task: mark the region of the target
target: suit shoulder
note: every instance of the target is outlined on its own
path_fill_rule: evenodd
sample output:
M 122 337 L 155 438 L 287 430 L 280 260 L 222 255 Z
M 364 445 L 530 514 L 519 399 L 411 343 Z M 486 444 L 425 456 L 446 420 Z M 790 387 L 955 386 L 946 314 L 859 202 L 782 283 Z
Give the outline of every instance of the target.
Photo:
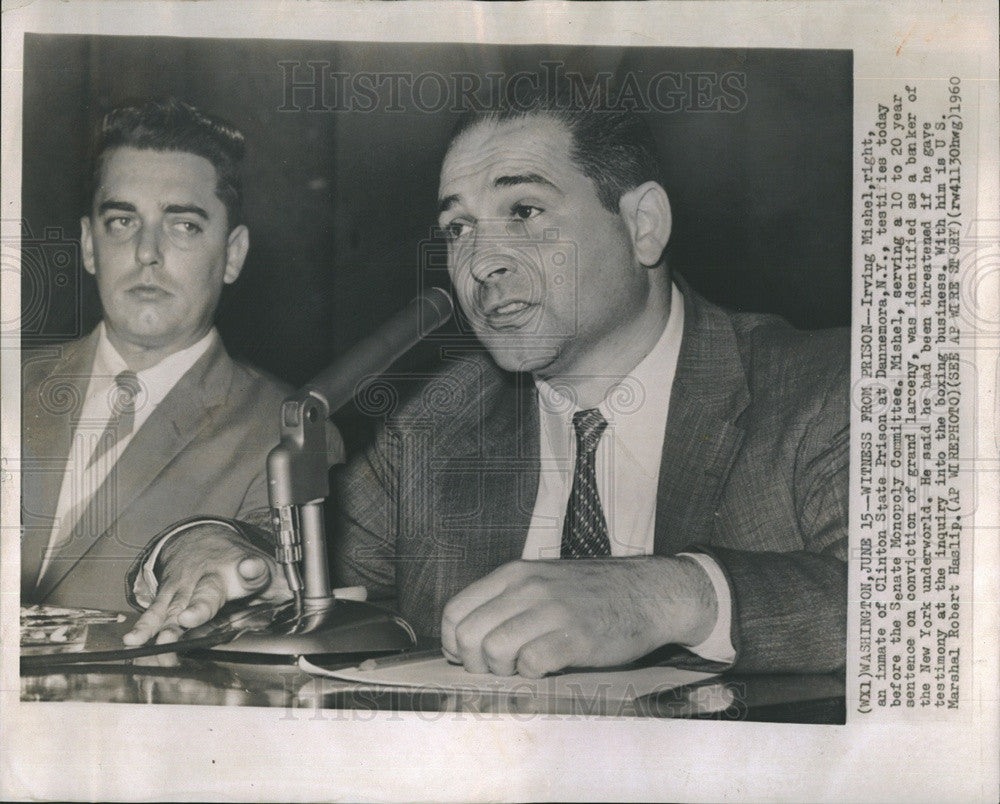
M 251 364 L 241 361 L 231 360 L 230 380 L 224 397 L 213 415 L 217 430 L 238 434 L 242 451 L 266 450 L 273 446 L 280 436 L 280 413 L 282 403 L 292 390 L 290 386 Z
M 822 383 L 827 378 L 850 376 L 850 332 L 848 327 L 813 330 L 799 330 L 780 316 L 736 313 L 730 314 L 744 365 L 749 375 L 763 381 L 783 379 Z
M 355 397 L 357 411 L 382 437 L 431 426 L 438 435 L 456 436 L 481 423 L 484 412 L 510 398 L 509 392 L 519 387 L 519 376 L 500 370 L 483 348 L 469 348 L 463 344 L 460 348 L 443 350 L 439 364 L 424 370 L 384 375 L 365 385 Z
M 294 390 L 291 385 L 281 380 L 264 370 L 245 361 L 233 359 L 233 388 L 248 399 L 254 405 L 263 405 L 275 411 L 282 401 Z
M 517 376 L 500 370 L 486 352 L 477 349 L 457 351 L 451 354 L 433 371 L 413 379 L 404 393 L 400 393 L 399 400 L 391 416 L 392 420 L 401 421 L 408 419 L 441 419 L 451 426 L 461 424 L 464 412 L 478 410 L 496 398 L 501 389 L 514 387 Z M 400 391 L 405 390 L 397 384 Z
M 43 345 L 35 345 L 22 348 L 20 358 L 21 365 L 22 393 L 30 387 L 36 386 L 42 383 L 51 376 L 58 366 L 72 361 L 87 345 L 87 337 L 58 343 Z
M 849 423 L 850 371 L 850 333 L 847 327 L 821 330 L 799 330 L 780 317 L 769 315 L 733 314 L 732 318 L 752 402 L 748 416 L 783 422 L 782 426 L 791 430 L 820 427 L 830 434 L 841 432 Z

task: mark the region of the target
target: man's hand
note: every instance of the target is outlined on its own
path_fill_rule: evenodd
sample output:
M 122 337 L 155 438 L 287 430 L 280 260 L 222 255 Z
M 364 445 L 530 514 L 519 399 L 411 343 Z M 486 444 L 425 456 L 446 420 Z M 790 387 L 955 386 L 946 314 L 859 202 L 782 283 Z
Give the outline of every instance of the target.
M 698 645 L 711 634 L 717 615 L 717 603 L 711 581 L 696 561 L 686 557 L 647 556 L 584 560 L 516 561 L 505 565 L 467 587 L 448 602 L 442 617 L 442 646 L 449 659 L 463 664 L 469 672 L 537 677 L 569 667 L 599 667 L 626 664 L 666 644 Z
M 200 625 L 212 618 L 227 601 L 255 595 L 262 599 L 279 600 L 291 595 L 274 559 L 244 541 L 231 529 L 221 525 L 204 524 L 191 527 L 165 544 L 156 563 L 161 568 L 156 598 L 123 640 L 129 646 L 142 645 L 156 634 L 158 643 L 174 642 L 183 630 Z

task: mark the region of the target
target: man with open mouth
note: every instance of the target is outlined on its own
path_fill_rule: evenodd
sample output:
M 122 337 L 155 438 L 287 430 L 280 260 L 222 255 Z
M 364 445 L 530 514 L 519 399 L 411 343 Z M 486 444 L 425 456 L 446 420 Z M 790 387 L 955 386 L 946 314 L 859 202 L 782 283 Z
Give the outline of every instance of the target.
M 696 664 L 752 672 L 828 672 L 845 661 L 849 346 L 847 331 L 801 332 L 775 316 L 731 313 L 708 303 L 671 272 L 664 255 L 673 222 L 651 135 L 637 114 L 568 96 L 539 81 L 535 93 L 496 110 L 471 113 L 454 132 L 440 172 L 438 223 L 448 242 L 448 269 L 463 312 L 488 355 L 463 352 L 427 388 L 459 389 L 462 408 L 434 402 L 449 395 L 424 393 L 390 417 L 373 443 L 347 467 L 335 496 L 341 534 L 332 547 L 335 578 L 343 585 L 365 584 L 372 599 L 390 599 L 419 632 L 440 637 L 445 654 L 472 672 L 537 676 L 569 667 L 617 666 L 671 645 Z M 172 549 L 170 600 L 161 595 L 129 639 L 139 643 L 163 628 L 191 627 L 210 618 L 226 599 L 280 590 L 283 580 L 269 555 L 217 533 L 218 560 L 207 563 L 203 535 L 191 532 Z

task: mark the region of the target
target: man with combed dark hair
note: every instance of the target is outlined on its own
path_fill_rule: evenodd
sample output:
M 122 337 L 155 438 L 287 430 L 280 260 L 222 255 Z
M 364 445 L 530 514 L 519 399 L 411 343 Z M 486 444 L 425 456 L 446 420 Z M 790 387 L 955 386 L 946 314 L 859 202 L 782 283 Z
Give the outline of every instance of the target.
M 463 311 L 490 356 L 460 356 L 414 401 L 395 413 L 369 448 L 348 467 L 335 496 L 342 533 L 333 546 L 335 575 L 340 584 L 365 584 L 373 598 L 392 599 L 419 632 L 440 636 L 446 656 L 475 672 L 537 676 L 567 667 L 620 665 L 671 644 L 686 648 L 700 664 L 752 672 L 829 671 L 843 666 L 845 653 L 849 355 L 846 331 L 800 332 L 775 316 L 730 313 L 710 304 L 670 272 L 663 254 L 671 229 L 670 203 L 657 175 L 651 139 L 636 116 L 624 110 L 569 107 L 559 98 L 540 93 L 533 102 L 467 119 L 451 141 L 441 169 L 438 223 L 449 239 L 449 271 Z M 282 579 L 268 555 L 218 533 L 210 542 L 197 530 L 178 537 L 163 568 L 161 593 L 129 639 L 138 642 L 166 625 L 190 627 L 210 617 L 226 599 L 281 587 Z M 458 408 L 434 402 L 447 397 L 463 401 Z M 216 559 L 204 561 L 210 543 Z
M 229 357 L 213 324 L 222 288 L 239 277 L 249 245 L 248 229 L 241 221 L 241 192 L 238 168 L 245 147 L 241 132 L 177 100 L 112 110 L 103 120 L 97 144 L 92 189 L 80 226 L 84 269 L 96 278 L 104 318 L 87 337 L 58 347 L 26 351 L 23 359 L 22 602 L 127 610 L 124 573 L 148 539 L 175 520 L 180 512 L 258 520 L 267 505 L 264 458 L 278 439 L 277 412 L 286 390 L 279 383 Z

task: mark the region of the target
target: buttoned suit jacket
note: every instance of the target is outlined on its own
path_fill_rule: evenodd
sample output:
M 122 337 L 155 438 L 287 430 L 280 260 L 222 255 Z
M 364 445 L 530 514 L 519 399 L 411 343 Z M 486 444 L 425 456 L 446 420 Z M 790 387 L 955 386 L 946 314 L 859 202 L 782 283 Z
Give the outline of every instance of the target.
M 52 526 L 73 433 L 90 376 L 98 339 L 98 331 L 65 345 L 25 351 L 22 362 L 22 524 L 21 601 L 127 611 L 126 571 L 152 536 L 180 518 L 194 514 L 234 517 L 255 521 L 268 504 L 265 469 L 266 454 L 279 441 L 279 410 L 288 388 L 254 368 L 232 360 L 218 339 L 187 371 L 135 433 L 76 526 L 67 545 L 54 558 L 41 579 L 39 571 Z M 102 498 L 108 510 L 103 516 L 93 516 Z
M 737 654 L 734 669 L 749 672 L 824 672 L 842 667 L 845 661 L 849 427 L 849 338 L 847 330 L 798 331 L 776 316 L 731 313 L 711 304 L 682 284 L 685 308 L 684 331 L 665 429 L 654 528 L 654 553 L 662 556 L 695 549 L 711 554 L 723 569 L 733 595 L 732 638 Z M 340 584 L 365 584 L 372 598 L 392 598 L 399 611 L 423 634 L 439 635 L 442 607 L 453 595 L 504 563 L 521 558 L 538 486 L 539 427 L 535 386 L 530 376 L 503 372 L 479 349 L 450 352 L 451 365 L 390 414 L 372 445 L 339 473 L 335 495 L 337 531 L 331 550 L 335 576 Z

